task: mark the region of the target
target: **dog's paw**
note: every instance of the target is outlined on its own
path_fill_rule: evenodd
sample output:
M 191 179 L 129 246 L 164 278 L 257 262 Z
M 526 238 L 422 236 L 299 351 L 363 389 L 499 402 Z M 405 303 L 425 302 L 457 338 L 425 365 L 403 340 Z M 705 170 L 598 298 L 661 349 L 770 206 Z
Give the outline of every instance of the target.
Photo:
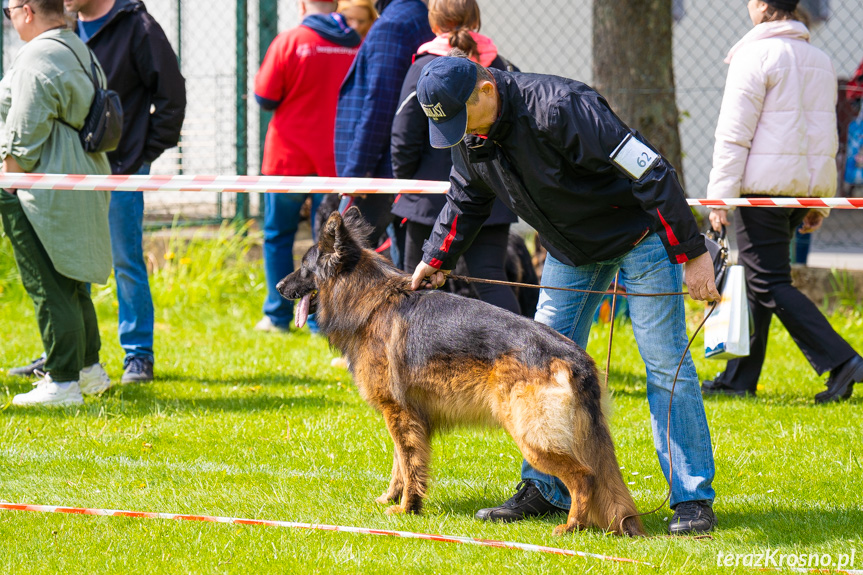
M 379 504 L 386 504 L 392 502 L 397 501 L 397 497 L 390 495 L 387 491 L 380 496 L 375 499 L 375 502 Z
M 406 513 L 406 509 L 401 505 L 392 505 L 385 510 L 386 515 L 400 515 Z
M 581 530 L 585 527 L 577 523 L 572 524 L 568 523 L 566 524 L 561 524 L 555 527 L 552 532 L 554 536 L 562 536 L 572 532 Z

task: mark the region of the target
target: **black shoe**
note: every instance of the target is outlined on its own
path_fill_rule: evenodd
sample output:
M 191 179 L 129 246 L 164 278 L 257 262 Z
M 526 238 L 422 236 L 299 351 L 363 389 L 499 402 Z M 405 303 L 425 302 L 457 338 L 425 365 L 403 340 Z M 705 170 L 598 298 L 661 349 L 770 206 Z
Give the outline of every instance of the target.
M 701 387 L 702 395 L 706 396 L 711 395 L 723 395 L 743 397 L 750 395 L 754 396 L 756 392 L 749 392 L 732 388 L 722 383 L 715 380 L 704 380 Z
M 815 403 L 824 403 L 841 400 L 845 400 L 851 397 L 854 383 L 858 383 L 863 381 L 863 358 L 857 355 L 840 366 L 831 370 L 829 378 L 826 382 L 827 390 L 817 394 L 815 398 Z
M 523 480 L 518 484 L 516 494 L 498 507 L 481 509 L 476 513 L 475 517 L 480 520 L 510 522 L 518 521 L 531 517 L 538 517 L 546 515 L 565 512 L 565 510 L 558 508 L 546 500 L 535 485 L 530 480 Z
M 12 376 L 33 377 L 37 375 L 36 371 L 44 372 L 44 366 L 47 358 L 43 355 L 33 360 L 32 360 L 30 364 L 8 370 L 8 375 Z
M 694 533 L 697 534 L 706 533 L 712 530 L 717 524 L 717 519 L 710 504 L 707 501 L 700 500 L 681 502 L 674 507 L 674 513 L 669 524 L 669 533 L 673 535 Z
M 146 358 L 134 356 L 127 361 L 121 381 L 123 384 L 132 383 L 145 383 L 150 382 L 154 379 L 153 372 L 153 362 Z

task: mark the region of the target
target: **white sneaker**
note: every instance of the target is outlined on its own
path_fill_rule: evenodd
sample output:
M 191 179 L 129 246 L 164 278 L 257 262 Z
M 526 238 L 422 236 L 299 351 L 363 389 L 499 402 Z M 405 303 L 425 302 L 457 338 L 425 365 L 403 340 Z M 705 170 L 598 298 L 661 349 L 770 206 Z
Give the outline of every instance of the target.
M 102 393 L 111 387 L 112 383 L 108 375 L 100 363 L 95 363 L 90 366 L 86 367 L 79 372 L 79 384 L 81 393 L 85 395 L 97 395 Z
M 276 333 L 280 332 L 285 333 L 289 333 L 289 327 L 285 326 L 285 327 L 275 325 L 269 317 L 270 316 L 265 316 L 253 327 L 256 331 Z
M 44 374 L 42 379 L 37 382 L 35 387 L 31 392 L 15 395 L 11 404 L 20 406 L 41 405 L 61 406 L 68 405 L 79 405 L 83 403 L 80 387 L 78 381 L 55 383 L 49 374 Z

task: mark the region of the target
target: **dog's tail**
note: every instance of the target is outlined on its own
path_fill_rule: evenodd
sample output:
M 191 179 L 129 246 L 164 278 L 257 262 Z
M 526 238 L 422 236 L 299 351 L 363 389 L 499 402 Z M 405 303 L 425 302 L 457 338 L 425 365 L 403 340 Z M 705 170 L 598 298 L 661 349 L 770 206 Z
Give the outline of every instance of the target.
M 611 443 L 610 434 L 605 430 L 608 446 L 602 445 L 593 464 L 596 475 L 594 486 L 594 495 L 590 511 L 591 523 L 621 535 L 638 536 L 646 535 L 638 515 L 638 511 L 630 493 L 623 480 Z
M 589 508 L 589 519 L 592 524 L 620 535 L 639 536 L 645 535 L 635 503 L 623 479 L 615 453 L 613 442 L 606 418 L 609 402 L 606 389 L 601 389 L 595 369 L 572 374 L 576 379 L 581 378 L 585 388 L 601 390 L 598 397 L 594 395 L 589 410 L 594 416 L 591 439 L 578 455 L 594 471 L 593 494 Z

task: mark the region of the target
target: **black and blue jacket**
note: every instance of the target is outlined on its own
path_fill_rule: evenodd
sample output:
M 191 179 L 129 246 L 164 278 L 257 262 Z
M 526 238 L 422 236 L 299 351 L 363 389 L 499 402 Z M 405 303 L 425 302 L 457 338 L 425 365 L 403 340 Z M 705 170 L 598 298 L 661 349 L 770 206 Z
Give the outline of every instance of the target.
M 450 191 L 430 237 L 424 244 L 424 262 L 441 269 L 452 269 L 461 253 L 470 245 L 498 198 L 536 230 L 549 253 L 562 262 L 575 266 L 607 260 L 627 253 L 652 231 L 660 235 L 671 263 L 683 263 L 707 251 L 674 168 L 648 142 L 618 118 L 603 97 L 584 83 L 549 75 L 511 73 L 490 68 L 500 95 L 501 113 L 485 139 L 470 135 L 454 149 Z M 634 136 L 658 156 L 650 169 L 634 180 L 610 159 L 625 140 Z
M 395 178 L 444 181 L 448 180 L 453 165 L 452 151 L 448 149 L 435 149 L 430 145 L 429 138 L 428 118 L 423 111 L 416 97 L 416 86 L 424 66 L 439 56 L 431 54 L 424 54 L 417 57 L 406 75 L 399 99 L 400 103 L 393 122 L 391 148 L 393 174 Z M 446 202 L 444 194 L 400 194 L 393 205 L 391 213 L 407 220 L 429 226 L 433 225 Z M 517 216 L 501 202 L 496 201 L 484 225 L 510 224 L 517 221 Z M 514 68 L 505 60 L 499 56 L 490 65 L 499 69 Z
M 113 174 L 133 174 L 145 163 L 151 163 L 166 150 L 177 145 L 185 116 L 186 104 L 185 80 L 181 73 L 176 55 L 162 28 L 147 11 L 143 3 L 137 0 L 117 0 L 108 14 L 105 24 L 87 40 L 87 44 L 96 56 L 106 73 L 108 87 L 119 94 L 123 109 L 123 130 L 118 149 L 107 153 Z M 77 34 L 77 20 L 74 28 Z

